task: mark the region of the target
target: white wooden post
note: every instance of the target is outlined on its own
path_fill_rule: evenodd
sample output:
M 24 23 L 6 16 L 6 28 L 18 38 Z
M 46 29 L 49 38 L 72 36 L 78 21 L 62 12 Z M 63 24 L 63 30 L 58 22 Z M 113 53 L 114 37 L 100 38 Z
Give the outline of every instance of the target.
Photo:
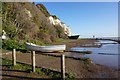
M 63 80 L 65 80 L 65 55 L 61 55 L 61 76 Z
M 14 67 L 16 64 L 16 49 L 13 49 L 12 54 L 12 61 Z
M 32 71 L 35 72 L 35 51 L 31 51 L 31 55 L 32 67 Z

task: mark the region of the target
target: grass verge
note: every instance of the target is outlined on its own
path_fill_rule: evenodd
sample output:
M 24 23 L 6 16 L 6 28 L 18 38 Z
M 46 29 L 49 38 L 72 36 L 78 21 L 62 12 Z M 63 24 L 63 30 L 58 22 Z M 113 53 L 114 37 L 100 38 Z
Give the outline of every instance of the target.
M 12 66 L 12 61 L 10 60 L 2 59 L 2 66 L 4 66 L 9 69 L 15 70 L 19 70 L 24 71 L 28 73 L 33 73 L 32 70 L 32 67 L 31 66 L 26 64 L 18 63 L 14 66 Z M 43 68 L 36 68 L 36 71 L 34 73 L 36 73 L 40 75 L 38 76 L 45 75 L 46 75 L 50 77 L 51 78 L 61 78 L 61 76 L 60 72 L 54 71 L 49 69 Z M 75 79 L 75 75 L 72 73 L 66 73 L 66 80 L 74 80 Z

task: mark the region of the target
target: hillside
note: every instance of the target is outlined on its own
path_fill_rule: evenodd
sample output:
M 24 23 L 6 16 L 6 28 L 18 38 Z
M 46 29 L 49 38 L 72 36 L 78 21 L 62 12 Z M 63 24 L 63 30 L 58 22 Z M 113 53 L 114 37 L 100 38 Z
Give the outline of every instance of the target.
M 64 38 L 64 39 L 68 37 L 66 36 L 68 35 L 64 34 L 64 30 L 58 25 L 54 25 L 50 24 L 48 17 L 51 15 L 47 10 L 44 5 L 41 4 L 35 5 L 32 3 L 27 2 L 25 3 L 12 3 L 8 2 L 10 3 L 2 3 L 2 29 L 5 30 L 5 31 L 7 35 L 7 40 L 4 40 L 3 45 L 4 43 L 3 47 L 9 43 L 10 45 L 10 43 L 21 44 L 25 43 L 26 41 L 29 42 L 37 43 L 38 44 L 43 45 L 47 43 L 51 43 L 56 41 L 56 40 L 60 38 Z
M 38 4 L 36 5 L 39 10 L 42 11 L 42 14 L 43 12 L 45 16 L 48 17 L 50 16 L 50 14 L 47 10 L 45 6 L 42 4 Z

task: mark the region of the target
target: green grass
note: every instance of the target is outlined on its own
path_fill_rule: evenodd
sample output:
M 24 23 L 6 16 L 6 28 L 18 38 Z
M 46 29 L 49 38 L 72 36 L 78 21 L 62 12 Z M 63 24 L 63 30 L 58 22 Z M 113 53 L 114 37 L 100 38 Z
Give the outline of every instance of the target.
M 60 42 L 64 42 L 65 40 L 61 38 L 59 38 L 54 41 L 59 43 Z
M 26 70 L 31 69 L 30 65 L 22 64 L 18 63 L 14 66 L 12 66 L 12 61 L 10 60 L 2 59 L 2 65 L 6 65 L 7 68 L 12 69 L 16 69 L 28 71 Z
M 31 73 L 33 73 L 32 71 L 32 67 L 30 65 L 18 63 L 14 66 L 12 66 L 12 61 L 10 60 L 2 59 L 2 65 L 7 65 L 5 66 L 9 69 L 21 70 Z M 53 71 L 49 69 L 43 68 L 36 68 L 35 72 L 34 73 L 36 73 L 40 75 L 47 75 L 52 78 L 61 78 L 61 76 L 60 72 Z M 67 74 L 66 75 L 66 80 L 74 80 L 75 79 L 74 74 L 70 73 L 69 73 Z
M 67 78 L 66 76 L 66 80 L 75 80 L 75 74 L 71 73 L 68 73 Z
M 9 65 L 7 66 L 6 67 L 10 68 L 8 66 L 13 65 L 11 64 L 13 63 L 9 60 L 2 59 L 2 65 Z

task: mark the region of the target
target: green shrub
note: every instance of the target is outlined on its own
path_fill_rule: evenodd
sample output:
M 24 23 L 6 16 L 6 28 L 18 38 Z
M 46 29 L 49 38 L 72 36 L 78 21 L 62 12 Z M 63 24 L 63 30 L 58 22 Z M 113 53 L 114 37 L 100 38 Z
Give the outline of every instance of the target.
M 18 43 L 18 41 L 11 39 L 7 39 L 9 40 L 4 40 L 2 44 L 2 48 L 4 49 L 11 50 L 15 48 L 17 50 L 26 50 L 24 42 L 23 44 Z
M 36 40 L 33 40 L 29 42 L 37 45 L 42 45 L 40 46 L 45 45 L 47 45 L 45 43 L 39 40 L 40 41 Z
M 4 25 L 3 23 L 2 29 L 3 27 L 3 31 L 4 29 L 7 34 L 8 37 L 9 35 L 9 38 L 14 38 L 16 35 L 16 27 L 15 26 L 10 24 L 8 25 L 7 26 L 7 21 Z

